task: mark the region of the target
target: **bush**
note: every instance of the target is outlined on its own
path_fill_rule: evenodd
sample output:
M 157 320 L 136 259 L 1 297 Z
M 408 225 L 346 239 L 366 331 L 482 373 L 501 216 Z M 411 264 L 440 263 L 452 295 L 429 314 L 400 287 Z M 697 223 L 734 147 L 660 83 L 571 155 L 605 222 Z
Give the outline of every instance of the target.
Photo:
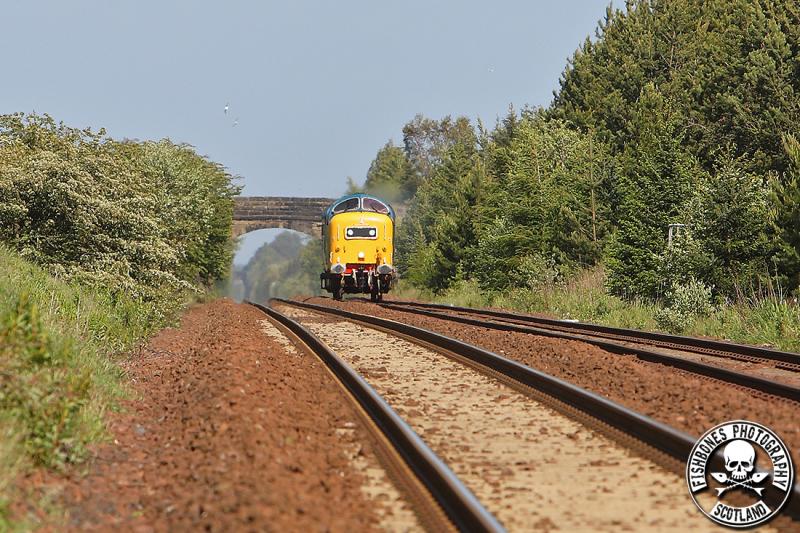
M 152 306 L 133 301 L 121 294 L 112 296 L 105 292 L 89 290 L 74 283 L 69 284 L 56 280 L 41 269 L 0 246 L 0 426 L 6 423 L 19 438 L 22 454 L 31 464 L 55 467 L 81 460 L 86 444 L 98 435 L 102 426 L 100 413 L 119 392 L 116 384 L 119 372 L 111 356 L 128 348 L 164 323 L 153 319 Z M 2 440 L 14 440 L 4 434 Z
M 103 436 L 103 412 L 109 409 L 122 392 L 119 386 L 120 371 L 115 362 L 115 354 L 126 351 L 154 330 L 163 326 L 162 311 L 156 304 L 134 300 L 122 293 L 89 288 L 55 279 L 44 270 L 0 245 L 0 530 L 12 526 L 7 511 L 8 504 L 16 497 L 13 487 L 18 475 L 31 466 L 41 466 L 58 469 L 79 462 L 85 455 L 88 444 Z
M 144 301 L 163 303 L 165 308 L 173 307 L 180 299 L 181 293 L 224 276 L 227 272 L 231 257 L 232 196 L 238 191 L 222 168 L 197 155 L 188 147 L 175 145 L 166 140 L 156 143 L 117 142 L 98 132 L 69 128 L 47 116 L 0 115 L 0 240 L 10 245 L 24 257 L 47 267 L 58 276 L 120 293 Z
M 83 448 L 80 436 L 81 428 L 81 412 L 88 401 L 91 382 L 87 369 L 67 369 L 69 345 L 60 344 L 50 338 L 42 325 L 37 306 L 32 303 L 27 293 L 22 293 L 13 308 L 0 319 L 0 411 L 11 414 L 23 429 L 26 455 L 37 465 L 56 467 L 74 461 L 82 456 Z
M 521 286 L 534 290 L 544 287 L 551 287 L 556 285 L 561 279 L 561 274 L 557 267 L 556 261 L 540 253 L 529 254 L 521 258 L 516 269 L 518 279 Z
M 706 316 L 712 312 L 711 295 L 711 288 L 692 277 L 687 283 L 674 283 L 668 293 L 665 306 L 657 311 L 654 317 L 659 327 L 673 333 L 679 333 L 691 327 L 697 317 Z
M 663 285 L 661 292 L 674 286 L 688 283 L 693 279 L 705 279 L 712 266 L 713 258 L 704 252 L 702 245 L 692 234 L 690 228 L 674 238 L 671 245 L 666 248 L 660 256 L 659 273 Z

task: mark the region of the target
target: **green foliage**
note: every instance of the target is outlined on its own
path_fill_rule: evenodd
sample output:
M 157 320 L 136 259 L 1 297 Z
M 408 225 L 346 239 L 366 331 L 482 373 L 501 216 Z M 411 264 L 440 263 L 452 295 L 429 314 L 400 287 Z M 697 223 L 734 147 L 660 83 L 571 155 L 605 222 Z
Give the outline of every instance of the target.
M 655 297 L 664 290 L 659 277 L 659 258 L 666 246 L 668 225 L 672 223 L 686 223 L 686 210 L 702 177 L 695 158 L 686 152 L 681 144 L 682 132 L 668 102 L 650 84 L 643 91 L 630 126 L 635 135 L 635 141 L 628 145 L 622 154 L 615 187 L 620 202 L 616 213 L 618 229 L 608 249 L 608 288 L 612 293 L 629 297 Z
M 709 171 L 715 166 L 717 147 L 733 145 L 735 157 L 746 156 L 747 170 L 758 175 L 785 170 L 786 162 L 781 149 L 781 133 L 796 132 L 800 117 L 800 105 L 797 95 L 800 88 L 800 64 L 796 61 L 800 47 L 800 20 L 792 4 L 758 0 L 715 0 L 699 3 L 688 0 L 635 0 L 627 3 L 625 11 L 609 9 L 598 28 L 596 41 L 587 40 L 575 53 L 562 77 L 551 113 L 581 128 L 595 130 L 619 152 L 636 137 L 625 127 L 636 115 L 636 102 L 645 86 L 650 84 L 675 103 L 675 111 L 687 127 L 685 146 Z
M 693 324 L 696 317 L 709 315 L 712 311 L 711 300 L 711 288 L 693 278 L 685 283 L 674 283 L 667 294 L 666 305 L 655 313 L 654 318 L 660 327 L 671 333 L 681 333 Z
M 759 293 L 772 284 L 795 291 L 800 287 L 800 147 L 796 140 L 800 121 L 800 19 L 792 4 L 743 0 L 712 0 L 698 4 L 690 0 L 630 0 L 624 10 L 608 9 L 594 39 L 587 39 L 576 52 L 564 72 L 552 106 L 546 110 L 523 109 L 519 114 L 512 107 L 490 132 L 479 122 L 476 134 L 465 119 L 437 121 L 418 116 L 404 127 L 405 195 L 411 196 L 410 209 L 398 229 L 397 261 L 402 276 L 420 289 L 442 294 L 466 280 L 495 295 L 527 292 L 525 288 L 560 282 L 582 268 L 604 263 L 608 271 L 607 291 L 631 302 L 658 301 L 674 285 L 696 280 L 711 288 L 717 301 L 743 299 L 748 292 Z M 375 159 L 374 168 L 394 169 L 376 173 L 396 183 L 404 160 L 388 144 Z M 668 225 L 686 224 L 685 233 L 667 248 Z
M 518 245 L 522 236 L 515 232 L 516 228 L 506 216 L 500 216 L 490 221 L 481 224 L 477 244 L 471 255 L 473 271 L 482 288 L 488 290 L 497 291 L 514 285 L 517 277 L 517 266 L 521 259 L 517 255 Z
M 408 189 L 404 184 L 409 175 L 409 167 L 404 150 L 396 146 L 390 141 L 379 150 L 368 171 L 363 191 L 375 195 L 391 202 L 406 200 L 405 195 Z
M 674 285 L 687 283 L 692 279 L 709 279 L 714 259 L 705 250 L 702 244 L 695 236 L 693 231 L 687 230 L 674 237 L 671 245 L 666 247 L 659 258 L 659 276 L 665 286 L 670 287 Z
M 22 293 L 15 305 L 2 319 L 0 328 L 0 410 L 15 417 L 26 430 L 24 441 L 27 455 L 35 464 L 53 467 L 71 462 L 83 452 L 78 435 L 80 426 L 79 414 L 87 403 L 91 380 L 87 369 L 73 373 L 65 367 L 69 346 L 54 344 L 44 330 L 37 308 L 26 293 Z
M 107 292 L 57 280 L 40 268 L 0 244 L 0 502 L 11 498 L 9 491 L 15 475 L 23 468 L 33 465 L 61 468 L 83 459 L 88 444 L 102 436 L 103 413 L 121 392 L 118 385 L 120 371 L 114 360 L 116 354 L 128 350 L 138 341 L 163 325 L 158 319 L 153 304 L 141 304 L 120 293 L 112 295 Z
M 82 459 L 88 444 L 103 435 L 103 411 L 114 404 L 118 389 L 119 370 L 112 357 L 161 326 L 184 301 L 187 294 L 206 288 L 227 274 L 232 254 L 231 227 L 234 194 L 239 191 L 223 168 L 196 154 L 191 147 L 168 142 L 118 142 L 105 136 L 104 131 L 79 130 L 57 123 L 48 116 L 15 114 L 0 116 L 0 528 L 8 522 L 2 509 L 15 473 L 32 465 L 58 469 Z
M 540 114 L 527 112 L 523 119 L 508 116 L 491 135 L 479 140 L 474 136 L 466 143 L 457 143 L 445 152 L 427 180 L 423 181 L 399 230 L 398 262 L 404 276 L 418 286 L 438 290 L 446 289 L 460 271 L 477 279 L 485 289 L 497 290 L 518 284 L 529 285 L 532 279 L 583 264 L 592 264 L 598 260 L 610 228 L 608 175 L 610 164 L 605 147 L 590 136 L 575 132 L 559 121 L 545 121 Z M 538 273 L 530 274 L 534 262 Z
M 519 286 L 533 290 L 544 287 L 556 285 L 562 278 L 562 274 L 558 269 L 553 259 L 540 254 L 531 254 L 522 257 L 517 268 L 517 275 L 519 282 Z
M 655 321 L 661 308 L 656 302 L 640 299 L 624 300 L 605 291 L 606 274 L 601 265 L 576 272 L 568 278 L 531 289 L 519 288 L 498 292 L 483 290 L 475 280 L 457 280 L 447 290 L 437 293 L 401 282 L 395 295 L 399 297 L 456 305 L 501 308 L 622 327 L 649 330 L 666 329 Z M 800 351 L 800 307 L 777 292 L 754 293 L 731 304 L 712 308 L 707 305 L 708 287 L 701 288 L 699 304 L 691 307 L 701 313 L 681 322 L 687 325 L 682 334 L 716 337 L 749 344 L 772 346 L 780 350 Z
M 281 232 L 270 242 L 262 245 L 242 270 L 235 275 L 241 279 L 244 286 L 243 298 L 257 302 L 264 302 L 273 297 L 289 297 L 300 295 L 319 294 L 319 275 L 322 270 L 322 244 L 320 239 L 308 239 L 294 232 Z
M 710 176 L 701 183 L 697 192 L 698 209 L 691 215 L 691 231 L 701 241 L 704 252 L 711 262 L 703 276 L 706 283 L 713 285 L 716 291 L 725 295 L 735 294 L 736 290 L 757 280 L 762 274 L 767 272 L 767 257 L 770 250 L 768 235 L 770 224 L 770 214 L 768 210 L 768 189 L 763 179 L 744 170 L 739 161 L 725 158 Z
M 457 272 L 463 268 L 468 247 L 475 242 L 474 222 L 475 218 L 475 207 L 480 199 L 484 170 L 476 148 L 477 140 L 474 133 L 451 146 L 442 156 L 441 163 L 436 166 L 431 176 L 420 185 L 403 223 L 398 230 L 396 246 L 397 264 L 402 273 L 418 285 L 439 290 L 445 288 L 456 279 Z
M 776 241 L 777 249 L 774 258 L 774 263 L 786 288 L 797 291 L 800 286 L 800 144 L 794 136 L 787 135 L 784 140 L 784 147 L 790 162 L 789 169 L 780 180 L 776 176 L 771 182 L 771 204 L 774 211 L 772 226 Z
M 147 142 L 136 145 L 139 151 L 134 157 L 142 163 L 142 172 L 148 174 L 151 182 L 159 185 L 152 190 L 158 195 L 160 225 L 165 230 L 164 235 L 170 246 L 177 251 L 179 260 L 178 277 L 189 282 L 200 282 L 206 287 L 227 276 L 233 253 L 233 242 L 231 238 L 231 222 L 233 214 L 233 196 L 239 193 L 239 188 L 232 185 L 231 177 L 222 166 L 197 155 L 191 147 L 186 145 L 176 145 L 166 140 L 156 142 Z
M 740 299 L 735 305 L 722 308 L 707 318 L 697 317 L 692 332 L 756 345 L 773 346 L 777 349 L 800 352 L 800 309 L 795 301 L 786 299 L 781 293 L 771 291 L 760 294 L 754 294 L 747 298 Z
M 449 115 L 438 121 L 433 119 L 426 118 L 421 115 L 417 115 L 403 127 L 403 141 L 408 167 L 408 176 L 404 184 L 404 194 L 406 198 L 412 197 L 420 186 L 431 177 L 435 169 L 442 161 L 447 151 L 456 144 L 466 145 L 475 142 L 475 134 L 467 118 L 459 117 L 453 120 Z
M 495 156 L 492 168 L 502 173 L 494 176 L 480 205 L 479 244 L 476 254 L 476 274 L 484 287 L 496 289 L 514 285 L 519 262 L 534 255 L 544 257 L 558 265 L 569 268 L 579 265 L 593 265 L 600 257 L 611 223 L 608 179 L 610 164 L 605 148 L 592 137 L 570 129 L 560 121 L 543 119 L 540 115 L 529 115 L 516 123 L 507 118 L 496 136 L 489 143 L 487 150 Z M 497 154 L 501 154 L 502 162 L 498 163 Z M 507 143 L 506 147 L 496 146 L 502 142 Z M 509 128 L 514 129 L 508 138 Z
M 0 240 L 9 244 L 26 258 L 46 266 L 56 275 L 151 302 L 163 302 L 165 309 L 175 306 L 183 292 L 226 275 L 232 252 L 230 236 L 232 197 L 237 191 L 222 168 L 197 155 L 187 146 L 177 146 L 167 141 L 156 143 L 117 142 L 105 137 L 103 131 L 78 130 L 56 123 L 48 116 L 14 114 L 0 116 Z

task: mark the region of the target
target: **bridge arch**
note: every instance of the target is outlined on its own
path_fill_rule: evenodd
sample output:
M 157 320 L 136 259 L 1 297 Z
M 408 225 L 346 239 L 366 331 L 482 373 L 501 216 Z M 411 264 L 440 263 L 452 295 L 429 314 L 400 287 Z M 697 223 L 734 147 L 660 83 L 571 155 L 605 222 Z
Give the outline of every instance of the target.
M 278 197 L 234 197 L 233 236 L 237 238 L 246 233 L 260 229 L 277 228 L 289 229 L 304 233 L 314 238 L 320 238 L 321 218 L 324 210 L 335 200 L 328 198 Z

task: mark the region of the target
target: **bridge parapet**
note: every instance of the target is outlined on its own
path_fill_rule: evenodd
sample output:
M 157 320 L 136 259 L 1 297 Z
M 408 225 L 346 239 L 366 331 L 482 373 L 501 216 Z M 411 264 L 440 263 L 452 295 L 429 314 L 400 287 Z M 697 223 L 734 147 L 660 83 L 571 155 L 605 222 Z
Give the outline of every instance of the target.
M 238 237 L 248 232 L 268 228 L 280 228 L 289 229 L 305 233 L 313 237 L 320 237 L 321 218 L 324 210 L 335 200 L 328 198 L 284 197 L 236 197 L 234 201 L 233 232 L 234 237 Z

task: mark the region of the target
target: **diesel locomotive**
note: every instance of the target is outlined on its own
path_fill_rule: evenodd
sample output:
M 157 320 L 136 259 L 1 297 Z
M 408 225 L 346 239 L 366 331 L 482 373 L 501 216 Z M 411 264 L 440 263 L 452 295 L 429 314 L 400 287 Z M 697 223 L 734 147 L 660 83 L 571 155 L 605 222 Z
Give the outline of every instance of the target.
M 395 272 L 393 265 L 395 212 L 389 204 L 373 196 L 365 194 L 351 194 L 336 200 L 324 211 L 322 231 L 324 269 L 320 276 L 321 288 L 331 293 L 336 300 L 341 300 L 344 293 L 355 293 L 370 294 L 372 301 L 379 301 L 391 288 Z

